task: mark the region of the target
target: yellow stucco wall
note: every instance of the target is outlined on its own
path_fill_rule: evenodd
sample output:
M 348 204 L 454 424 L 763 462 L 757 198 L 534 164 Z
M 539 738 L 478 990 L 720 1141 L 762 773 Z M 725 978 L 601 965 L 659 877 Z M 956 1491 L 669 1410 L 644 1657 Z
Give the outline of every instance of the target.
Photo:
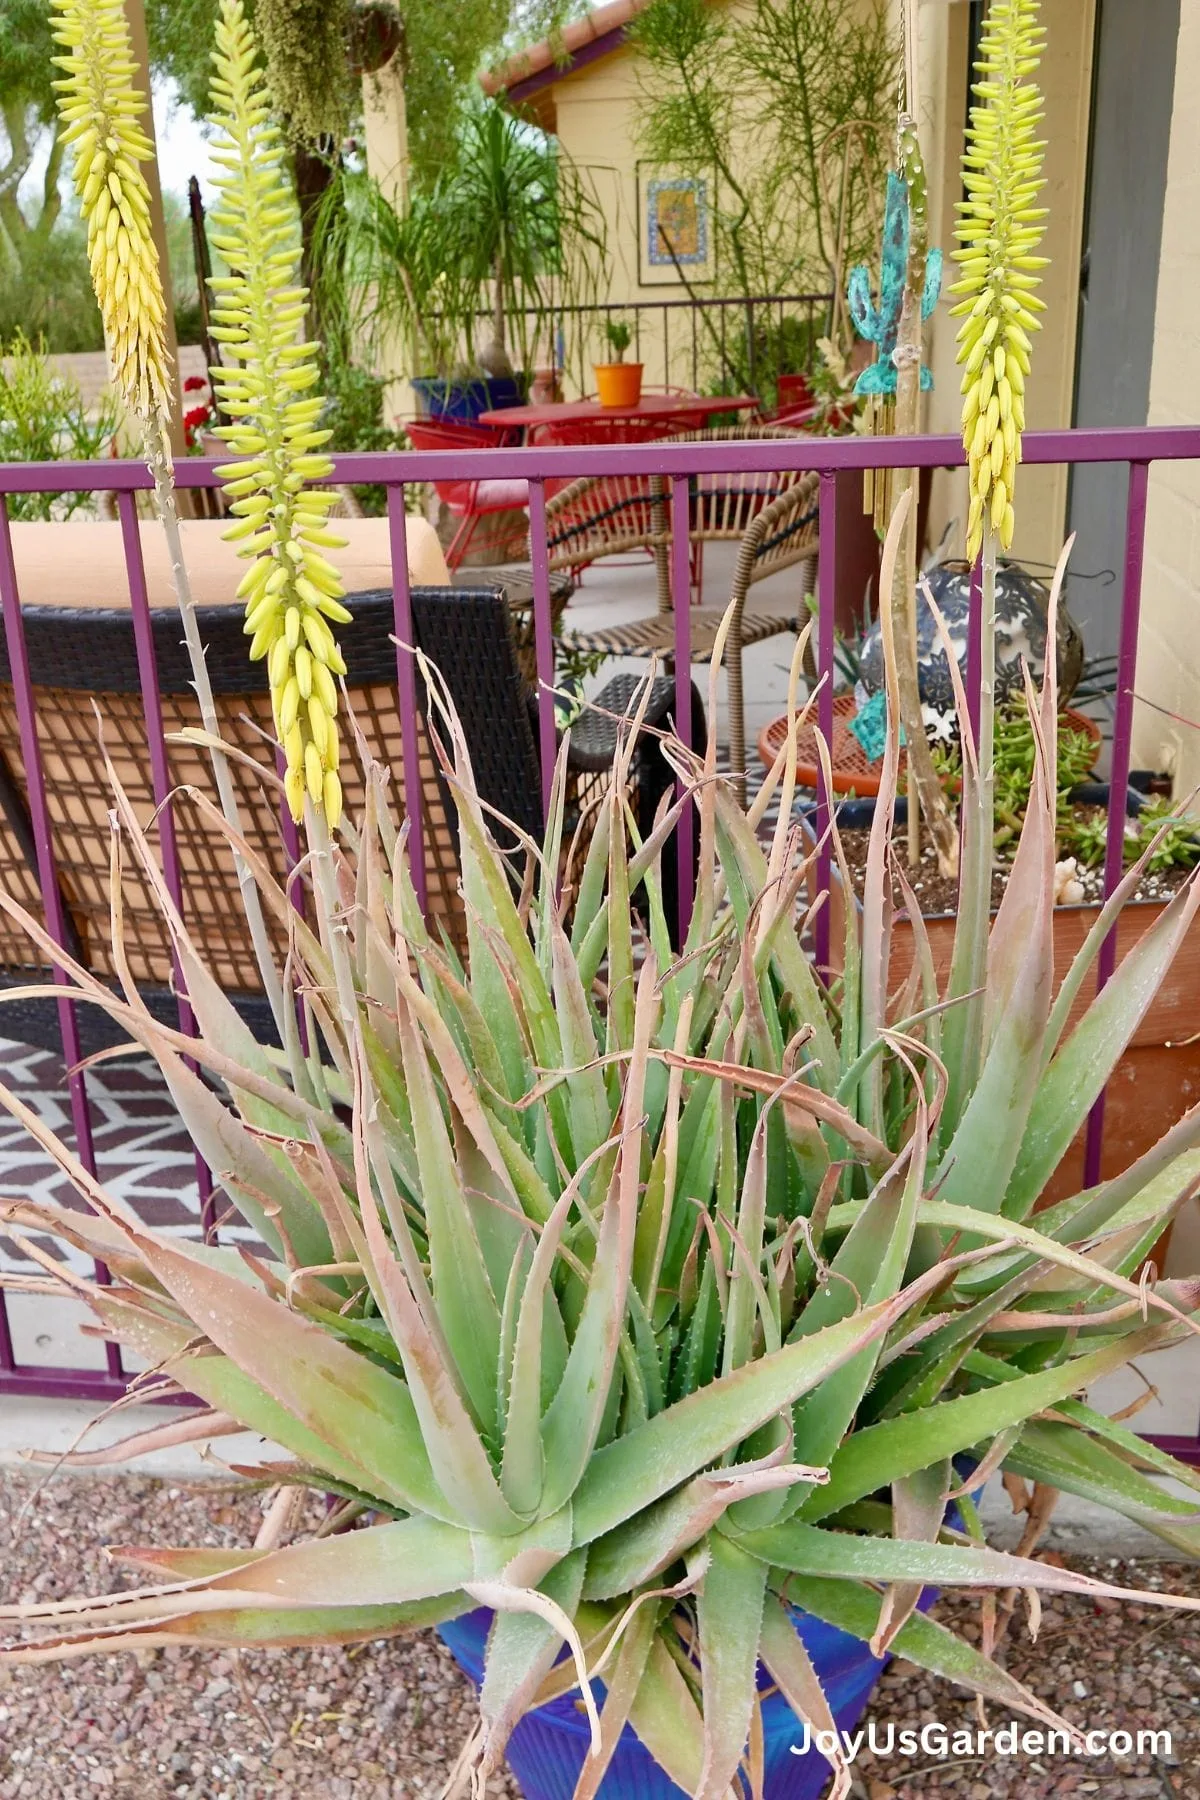
M 1134 749 L 1135 761 L 1145 766 L 1167 766 L 1175 772 L 1177 796 L 1184 799 L 1200 780 L 1200 472 L 1197 462 L 1159 463 L 1151 470 L 1137 690 L 1193 724 L 1181 724 L 1146 706 L 1138 708 Z M 1195 100 L 1200 79 L 1200 6 L 1185 2 L 1181 11 L 1159 271 L 1149 411 L 1150 424 L 1195 425 L 1200 419 L 1200 346 L 1196 331 L 1196 297 L 1200 289 L 1200 111 Z

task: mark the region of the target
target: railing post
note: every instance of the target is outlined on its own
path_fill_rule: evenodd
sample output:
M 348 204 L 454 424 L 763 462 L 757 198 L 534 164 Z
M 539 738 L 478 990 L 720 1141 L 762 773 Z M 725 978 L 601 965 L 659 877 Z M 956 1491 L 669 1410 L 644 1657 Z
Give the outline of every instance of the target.
M 818 697 L 818 725 L 832 756 L 834 721 L 833 688 L 835 642 L 837 491 L 836 474 L 830 470 L 822 470 L 819 477 L 818 518 L 818 576 L 817 667 L 821 685 Z M 831 894 L 832 869 L 830 837 L 833 799 L 823 765 L 819 771 L 817 811 L 817 911 L 814 929 L 814 951 L 818 972 L 827 980 L 830 970 Z M 847 895 L 845 904 L 852 905 L 852 897 Z
M 47 930 L 60 949 L 67 941 L 66 921 L 58 879 L 33 692 L 6 497 L 0 493 L 0 599 L 28 796 L 28 801 Z M 74 1003 L 64 995 L 56 1002 L 77 1152 L 87 1172 L 94 1177 L 97 1171 L 89 1106 L 84 1078 L 79 1069 L 81 1048 Z M 120 1349 L 116 1343 L 105 1341 L 105 1357 L 109 1377 L 120 1382 L 124 1377 Z M 102 1263 L 95 1263 L 96 1278 L 106 1285 L 110 1276 Z M 65 971 L 57 964 L 53 964 L 54 983 L 65 983 Z
M 406 817 L 409 825 L 408 848 L 410 872 L 417 901 L 424 915 L 427 908 L 427 888 L 418 706 L 416 689 L 415 642 L 409 576 L 403 483 L 388 483 L 387 494 L 395 634 L 398 641 L 396 659 Z
M 544 484 L 539 478 L 529 481 L 529 503 L 534 635 L 538 690 L 539 747 L 542 787 L 543 818 L 548 817 L 557 749 L 555 702 L 555 668 Z
M 1149 463 L 1130 461 L 1116 696 L 1104 873 L 1104 895 L 1107 900 L 1119 883 L 1123 872 L 1127 793 L 1130 767 L 1141 591 L 1147 507 Z M 1102 1092 L 1088 1117 L 1084 1180 L 1087 1187 L 1100 1180 L 1106 1095 Z M 1117 935 L 1115 925 L 1101 946 L 1097 961 L 1096 989 L 1098 994 L 1110 978 L 1116 965 Z
M 695 740 L 692 707 L 690 564 L 690 479 L 686 474 L 671 477 L 671 587 L 674 630 L 675 687 L 675 732 L 682 743 L 690 748 Z M 695 846 L 695 810 L 690 798 L 682 809 L 677 829 L 679 930 L 681 943 L 685 940 L 691 919 L 695 892 L 694 850 Z M 708 726 L 715 731 L 715 719 Z

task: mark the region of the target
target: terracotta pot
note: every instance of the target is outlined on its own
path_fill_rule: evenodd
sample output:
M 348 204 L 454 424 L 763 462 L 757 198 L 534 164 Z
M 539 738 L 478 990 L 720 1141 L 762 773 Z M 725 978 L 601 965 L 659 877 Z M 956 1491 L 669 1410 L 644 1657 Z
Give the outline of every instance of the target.
M 836 793 L 868 798 L 878 795 L 883 766 L 882 759 L 872 763 L 849 727 L 858 710 L 855 696 L 847 691 L 834 696 L 834 727 L 830 751 L 832 786 Z M 817 750 L 817 721 L 814 714 L 797 735 L 797 779 L 801 786 L 816 788 L 820 780 Z M 766 768 L 770 769 L 787 735 L 787 715 L 782 715 L 767 723 L 757 741 L 758 755 Z M 1101 747 L 1101 732 L 1093 719 L 1071 708 L 1065 709 L 1062 717 L 1072 731 L 1090 736 L 1094 746 L 1093 768 Z M 901 748 L 899 769 L 902 778 L 906 769 L 906 754 Z M 959 783 L 955 779 L 950 785 L 955 792 Z
M 599 401 L 602 406 L 619 407 L 635 407 L 640 400 L 643 370 L 642 363 L 593 364 Z

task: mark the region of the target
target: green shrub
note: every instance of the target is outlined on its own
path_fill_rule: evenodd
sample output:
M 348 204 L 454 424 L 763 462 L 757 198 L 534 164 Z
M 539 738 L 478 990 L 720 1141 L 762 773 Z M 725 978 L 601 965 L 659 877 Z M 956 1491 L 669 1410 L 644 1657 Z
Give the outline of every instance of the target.
M 88 461 L 109 454 L 120 423 L 120 408 L 106 390 L 90 412 L 85 406 L 81 390 L 73 377 L 56 369 L 42 348 L 33 346 L 19 329 L 0 354 L 0 462 Z M 85 492 L 59 495 L 13 495 L 8 502 L 11 515 L 19 519 L 63 518 L 94 507 L 94 495 Z

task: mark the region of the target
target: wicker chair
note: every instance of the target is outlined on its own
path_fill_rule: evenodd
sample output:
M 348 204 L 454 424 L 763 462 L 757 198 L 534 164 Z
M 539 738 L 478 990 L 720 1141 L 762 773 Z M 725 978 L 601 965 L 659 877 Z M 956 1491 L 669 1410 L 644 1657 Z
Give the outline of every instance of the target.
M 789 471 L 781 448 L 781 469 L 767 473 L 703 475 L 691 479 L 689 537 L 696 568 L 705 542 L 732 541 L 740 545 L 730 596 L 735 608 L 724 656 L 728 673 L 730 766 L 741 787 L 747 769 L 742 651 L 747 646 L 798 628 L 802 607 L 789 614 L 746 607 L 747 590 L 770 575 L 798 563 L 808 565 L 796 587 L 799 598 L 815 582 L 818 476 Z M 654 615 L 586 632 L 564 630 L 562 642 L 575 651 L 670 658 L 674 641 L 670 568 L 671 527 L 665 477 L 622 475 L 579 479 L 548 501 L 546 510 L 550 569 L 577 572 L 592 562 L 643 547 L 652 551 L 656 572 L 657 606 Z M 767 426 L 686 432 L 667 440 L 674 444 L 776 439 L 794 443 L 797 434 Z M 694 609 L 691 624 L 692 653 L 698 659 L 710 654 L 725 608 Z
M 103 980 L 115 983 L 109 900 L 110 804 L 92 700 L 99 706 L 106 748 L 139 817 L 150 823 L 154 810 L 141 689 L 130 612 L 31 605 L 24 614 L 51 825 L 70 953 Z M 413 588 L 414 629 L 418 644 L 440 668 L 461 715 L 481 795 L 527 832 L 541 835 L 540 768 L 527 667 L 531 620 L 514 620 L 503 587 Z M 271 1037 L 271 1021 L 248 938 L 228 844 L 184 793 L 172 801 L 187 924 L 209 968 L 256 1031 Z M 395 794 L 403 807 L 403 782 L 391 592 L 373 591 L 350 596 L 355 622 L 343 634 L 350 704 L 369 748 L 392 772 Z M 265 664 L 248 664 L 240 608 L 201 607 L 200 622 L 224 737 L 266 770 L 275 766 Z M 0 885 L 38 918 L 44 918 L 9 664 L 0 638 Z M 454 816 L 426 734 L 422 711 L 420 760 L 429 916 L 461 944 L 462 915 Z M 133 977 L 155 1016 L 175 1021 L 169 943 L 159 914 L 137 868 L 126 867 L 123 888 L 126 950 Z M 617 731 L 635 685 L 626 678 L 610 685 L 572 729 L 573 801 L 578 812 L 610 763 Z M 175 612 L 156 609 L 152 616 L 165 731 L 170 735 L 200 723 Z M 249 840 L 266 854 L 281 881 L 287 875 L 275 790 L 235 759 L 232 771 Z M 53 1049 L 59 1044 L 55 1008 L 44 1001 L 11 1001 L 0 1007 L 0 1034 Z M 45 958 L 6 915 L 0 915 L 0 989 L 47 976 Z M 637 812 L 647 820 L 672 777 L 653 737 L 645 737 L 634 758 Z M 171 781 L 212 792 L 206 752 L 169 742 Z M 85 1054 L 121 1040 L 120 1035 L 94 1005 L 77 1009 Z M 662 680 L 651 698 L 651 722 L 662 723 L 672 707 L 673 683 Z M 363 782 L 351 761 L 343 769 L 350 817 L 360 811 Z

